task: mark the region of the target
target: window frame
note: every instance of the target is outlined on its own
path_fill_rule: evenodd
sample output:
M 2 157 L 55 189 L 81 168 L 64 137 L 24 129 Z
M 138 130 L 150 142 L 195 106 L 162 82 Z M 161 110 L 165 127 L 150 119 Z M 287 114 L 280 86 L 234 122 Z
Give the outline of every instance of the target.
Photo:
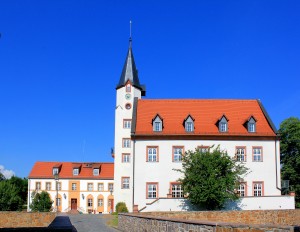
M 131 84 L 132 83 L 128 82 L 125 87 L 125 89 L 126 93 L 130 93 L 131 91 Z
M 35 189 L 36 191 L 40 191 L 42 189 L 41 186 L 41 182 L 39 181 L 35 183 Z M 39 185 L 39 189 L 38 187 Z
M 153 132 L 162 132 L 163 128 L 163 119 L 161 118 L 159 114 L 155 114 L 157 115 L 152 119 L 152 128 Z
M 73 176 L 78 176 L 79 174 L 79 168 L 73 168 Z
M 261 146 L 253 146 L 252 149 L 252 161 L 255 162 L 263 162 L 263 147 Z M 259 156 L 256 154 L 254 154 L 254 150 L 256 149 L 260 149 L 260 156 L 259 154 L 260 159 L 259 160 L 255 160 L 255 156 Z
M 146 162 L 152 163 L 159 162 L 159 147 L 157 146 L 147 146 L 146 149 Z M 149 149 L 156 149 L 156 153 L 155 156 L 156 154 L 156 158 L 155 162 L 154 160 L 149 160 Z M 155 154 L 151 154 L 152 156 Z
M 108 183 L 108 191 L 111 191 L 110 184 L 112 187 L 112 191 L 114 191 L 114 183 Z
M 77 191 L 77 183 L 71 183 L 71 187 L 72 191 Z
M 130 119 L 123 119 L 123 128 L 126 129 L 131 129 L 132 120 Z
M 246 197 L 247 195 L 247 182 L 240 182 L 238 187 L 236 191 L 239 196 L 239 197 Z M 243 186 L 245 188 L 243 189 L 245 190 L 241 190 L 241 188 L 239 187 Z M 242 196 L 242 192 L 243 191 L 244 195 Z
M 89 197 L 87 199 L 87 207 L 93 207 L 93 198 Z
M 171 182 L 170 185 L 170 193 L 173 199 L 174 198 L 178 198 L 176 199 L 180 198 L 184 198 L 184 195 L 182 185 L 180 182 Z M 177 189 L 174 193 L 173 190 L 173 186 L 180 186 L 180 190 L 178 192 Z M 179 197 L 175 196 L 178 195 L 175 193 L 179 193 L 180 195 Z
M 130 153 L 122 153 L 122 163 L 130 163 L 130 159 L 131 157 Z
M 131 148 L 131 139 L 129 138 L 122 138 L 122 147 L 125 148 Z
M 242 162 L 247 162 L 247 153 L 246 146 L 236 146 L 235 151 L 235 157 L 237 161 Z M 239 149 L 243 149 L 244 151 L 244 155 L 243 153 L 244 157 L 244 160 L 240 160 L 239 158 L 240 154 L 238 156 L 238 151 Z
M 99 207 L 103 207 L 104 205 L 104 199 L 102 198 L 98 198 L 97 203 L 98 208 Z M 101 200 L 102 204 L 99 204 Z
M 98 183 L 97 188 L 98 192 L 103 192 L 104 190 L 104 183 Z M 102 188 L 99 187 L 102 186 Z
M 94 168 L 93 171 L 93 176 L 99 176 L 100 172 L 99 168 Z M 97 171 L 96 173 L 94 172 Z
M 159 186 L 158 182 L 147 182 L 146 185 L 146 199 L 158 199 L 159 197 Z M 149 186 L 151 185 L 156 186 L 155 197 L 149 197 Z M 154 193 L 154 192 L 155 191 L 151 192 Z
M 172 162 L 176 162 L 178 163 L 182 162 L 182 158 L 184 154 L 184 146 L 179 146 L 175 145 L 177 146 L 172 146 Z M 178 150 L 176 149 L 181 149 L 182 152 L 181 153 L 179 156 L 179 159 L 177 160 L 175 159 L 175 155 L 178 155 L 176 154 L 175 154 L 175 150 Z
M 55 185 L 55 187 L 56 185 L 55 190 L 61 191 L 62 187 L 61 189 L 61 182 L 57 182 Z
M 60 168 L 54 167 L 52 171 L 53 175 L 55 175 L 59 174 L 59 169 Z
M 130 177 L 126 176 L 122 177 L 121 178 L 121 189 L 129 189 L 130 187 Z M 126 180 L 126 184 L 125 182 Z
M 264 196 L 264 181 L 254 181 L 252 182 L 252 186 L 253 196 L 255 197 L 259 197 Z M 259 193 L 259 190 L 255 190 L 255 185 L 261 185 L 261 190 L 260 188 L 261 194 L 260 196 L 258 195 L 255 196 L 255 192 L 258 191 L 257 194 Z
M 45 190 L 47 191 L 51 191 L 52 187 L 52 186 L 51 182 L 46 182 L 45 185 Z M 48 186 L 50 186 L 49 190 L 48 187 Z
M 87 185 L 87 191 L 94 191 L 94 186 L 92 182 L 88 182 Z M 91 190 L 90 188 L 91 185 Z

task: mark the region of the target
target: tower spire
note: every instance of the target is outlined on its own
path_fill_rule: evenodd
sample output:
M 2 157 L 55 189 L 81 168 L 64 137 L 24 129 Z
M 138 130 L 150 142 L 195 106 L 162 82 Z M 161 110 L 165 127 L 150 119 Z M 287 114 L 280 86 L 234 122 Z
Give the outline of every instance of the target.
M 130 26 L 129 31 L 130 35 L 129 40 L 129 46 L 131 49 L 132 45 L 132 22 L 130 19 Z

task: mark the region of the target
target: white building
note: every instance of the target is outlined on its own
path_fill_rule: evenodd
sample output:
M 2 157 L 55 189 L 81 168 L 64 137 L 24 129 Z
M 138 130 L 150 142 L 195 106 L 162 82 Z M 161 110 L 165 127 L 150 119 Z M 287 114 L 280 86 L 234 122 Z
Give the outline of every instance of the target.
M 237 202 L 227 204 L 227 209 L 291 209 L 295 208 L 293 196 L 281 196 L 279 138 L 276 133 L 276 129 L 262 104 L 259 100 L 189 99 L 176 99 L 170 100 L 158 99 L 154 100 L 141 98 L 145 95 L 145 86 L 140 84 L 137 70 L 135 64 L 130 40 L 128 53 L 119 82 L 116 89 L 115 130 L 115 164 L 114 168 L 115 202 L 125 202 L 130 211 L 152 211 L 187 210 L 192 209 L 188 202 L 184 199 L 180 184 L 177 181 L 181 174 L 173 170 L 181 167 L 181 156 L 185 151 L 197 148 L 206 149 L 214 145 L 219 145 L 222 150 L 226 150 L 230 156 L 235 157 L 249 168 L 250 172 L 244 179 L 237 191 L 243 197 Z
M 28 178 L 28 211 L 30 211 L 30 205 L 36 192 L 47 191 L 53 201 L 53 209 L 55 212 L 58 206 L 58 212 L 68 212 L 74 210 L 83 213 L 108 213 L 113 212 L 114 206 L 114 163 L 83 163 L 61 162 L 36 162 L 31 171 Z

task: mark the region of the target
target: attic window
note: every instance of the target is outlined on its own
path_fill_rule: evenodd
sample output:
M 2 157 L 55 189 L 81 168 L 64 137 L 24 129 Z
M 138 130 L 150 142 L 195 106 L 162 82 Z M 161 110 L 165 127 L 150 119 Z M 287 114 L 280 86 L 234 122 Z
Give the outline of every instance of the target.
M 98 176 L 99 174 L 99 168 L 94 168 L 93 170 L 93 174 L 94 176 Z
M 248 132 L 252 133 L 256 132 L 256 122 L 255 118 L 251 116 L 247 123 L 247 126 Z
M 194 120 L 189 114 L 188 116 L 184 121 L 184 125 L 186 133 L 187 132 L 193 132 L 194 130 Z
M 74 176 L 79 174 L 79 168 L 74 168 L 73 170 L 73 174 Z
M 53 168 L 53 175 L 57 175 L 59 173 L 59 169 L 57 168 Z
M 152 119 L 153 131 L 159 132 L 162 131 L 163 127 L 163 121 L 161 117 L 157 114 L 153 120 Z
M 228 121 L 226 117 L 225 116 L 224 114 L 221 119 L 220 118 L 218 125 L 219 123 L 218 127 L 219 125 L 219 132 L 227 132 L 228 130 Z

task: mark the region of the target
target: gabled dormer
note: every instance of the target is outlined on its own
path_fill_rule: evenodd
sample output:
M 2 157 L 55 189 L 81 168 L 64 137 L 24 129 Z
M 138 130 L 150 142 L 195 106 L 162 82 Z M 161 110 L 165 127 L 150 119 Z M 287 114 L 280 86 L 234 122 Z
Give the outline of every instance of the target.
M 247 121 L 246 121 L 244 125 L 247 129 L 248 132 L 251 133 L 255 133 L 256 131 L 256 123 L 257 121 L 254 116 L 250 116 Z
M 156 114 L 156 116 L 152 119 L 152 123 L 153 131 L 158 132 L 159 132 L 163 130 L 163 121 L 162 117 L 158 114 Z
M 73 164 L 73 176 L 78 176 L 80 172 L 81 168 L 81 164 Z
M 193 132 L 194 130 L 194 123 L 195 119 L 189 114 L 184 120 L 183 124 L 186 132 Z
M 53 166 L 53 167 L 52 171 L 53 175 L 59 175 L 60 169 L 61 171 L 62 164 L 60 163 L 56 164 Z
M 223 133 L 228 132 L 228 121 L 229 121 L 227 117 L 225 115 L 225 114 L 218 120 L 216 125 L 218 126 L 219 132 Z
M 97 164 L 98 165 L 93 165 L 93 176 L 99 176 L 101 168 L 101 165 Z

